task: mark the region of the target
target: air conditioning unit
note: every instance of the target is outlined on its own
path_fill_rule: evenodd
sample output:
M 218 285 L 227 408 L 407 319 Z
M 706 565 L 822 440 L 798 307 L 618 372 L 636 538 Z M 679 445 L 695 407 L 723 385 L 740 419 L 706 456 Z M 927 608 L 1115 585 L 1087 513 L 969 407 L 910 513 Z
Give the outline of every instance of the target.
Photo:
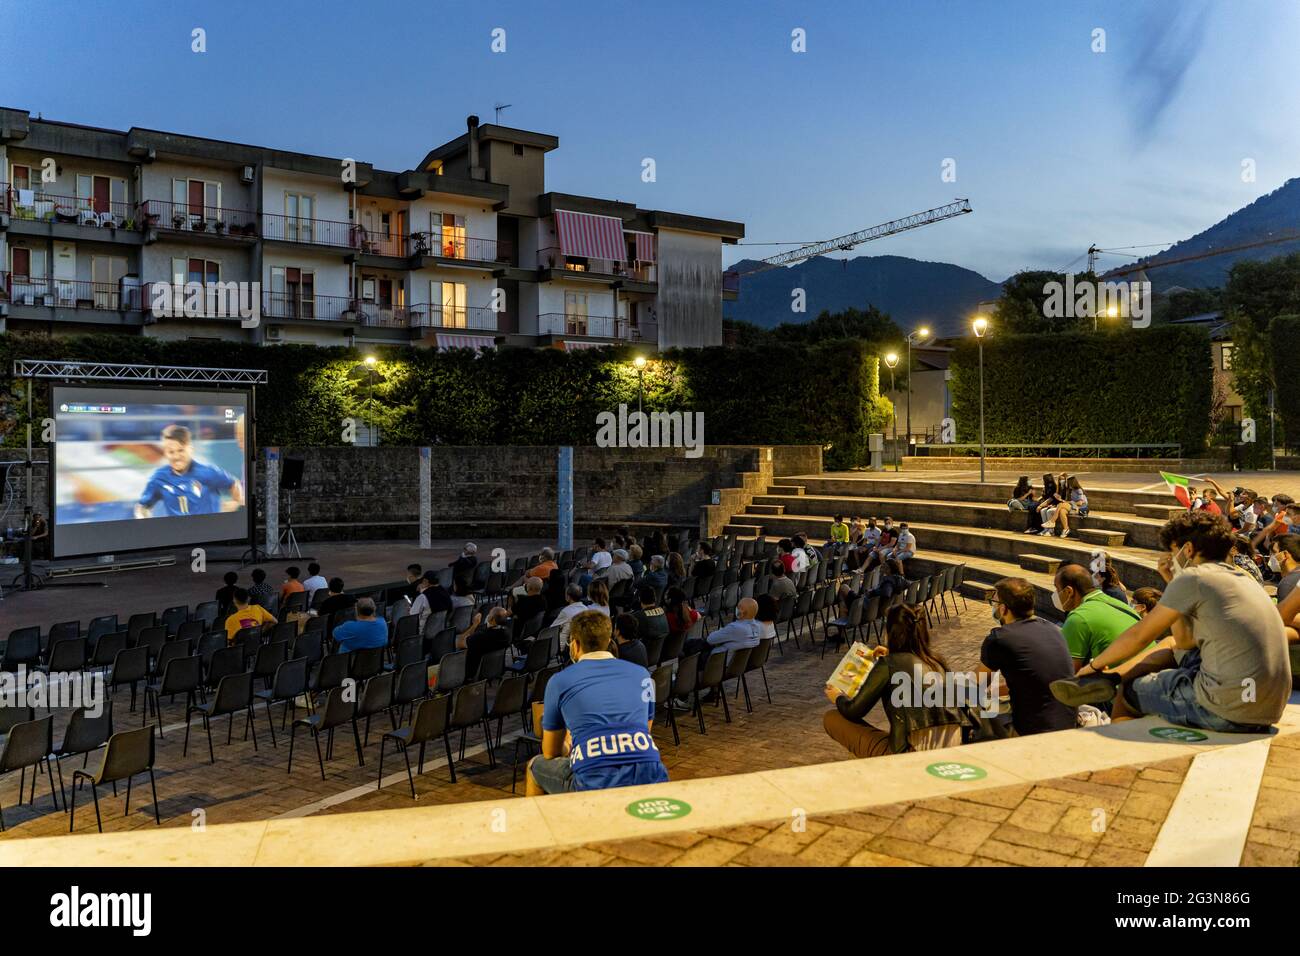
M 241 181 L 246 184 L 252 184 L 254 180 L 254 166 L 248 165 L 243 167 L 241 175 Z
M 282 327 L 278 325 L 268 325 L 265 330 L 265 341 L 272 342 L 281 342 L 283 337 L 282 331 Z

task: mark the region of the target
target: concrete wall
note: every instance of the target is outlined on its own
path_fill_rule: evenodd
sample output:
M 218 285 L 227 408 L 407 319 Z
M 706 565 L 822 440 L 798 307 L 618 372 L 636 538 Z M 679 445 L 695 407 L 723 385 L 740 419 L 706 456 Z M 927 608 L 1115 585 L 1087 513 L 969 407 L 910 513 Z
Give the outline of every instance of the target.
M 718 237 L 661 228 L 658 232 L 658 283 L 657 316 L 660 348 L 717 346 L 722 344 L 721 277 L 721 243 Z
M 537 216 L 537 197 L 545 191 L 544 162 L 545 153 L 540 147 L 524 146 L 524 156 L 517 156 L 514 152 L 514 144 L 500 141 L 489 141 L 480 145 L 480 162 L 487 170 L 490 182 L 505 184 L 510 187 L 510 213 L 521 216 Z

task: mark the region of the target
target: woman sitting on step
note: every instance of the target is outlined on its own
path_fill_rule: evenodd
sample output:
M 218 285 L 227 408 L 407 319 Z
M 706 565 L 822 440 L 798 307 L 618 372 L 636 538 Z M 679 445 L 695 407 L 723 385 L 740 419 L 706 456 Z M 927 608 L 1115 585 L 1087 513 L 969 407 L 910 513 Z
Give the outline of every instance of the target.
M 824 715 L 824 727 L 830 736 L 860 758 L 960 745 L 962 726 L 972 723 L 966 707 L 922 704 L 923 699 L 934 697 L 934 691 L 926 692 L 926 685 L 935 680 L 945 691 L 939 697 L 946 698 L 952 680 L 945 680 L 948 670 L 943 658 L 933 651 L 924 609 L 917 606 L 897 605 L 888 612 L 885 645 L 875 648 L 876 662 L 855 696 L 850 699 L 827 684 L 825 692 L 835 707 Z M 864 718 L 878 703 L 882 704 L 890 726 L 887 732 L 867 724 Z
M 1028 512 L 1028 523 L 1024 533 L 1031 534 L 1041 534 L 1043 527 L 1043 514 L 1049 507 L 1053 508 L 1061 501 L 1057 495 L 1058 487 L 1056 479 L 1052 474 L 1046 472 L 1043 476 L 1043 496 L 1035 502 L 1031 502 Z
M 1053 509 L 1049 508 L 1043 509 L 1043 536 L 1051 536 L 1054 532 L 1056 525 L 1060 525 L 1059 536 L 1063 538 L 1069 536 L 1069 515 L 1075 515 L 1081 517 L 1088 515 L 1088 500 L 1077 477 L 1072 475 L 1068 477 L 1058 491 L 1058 498 L 1062 499 Z

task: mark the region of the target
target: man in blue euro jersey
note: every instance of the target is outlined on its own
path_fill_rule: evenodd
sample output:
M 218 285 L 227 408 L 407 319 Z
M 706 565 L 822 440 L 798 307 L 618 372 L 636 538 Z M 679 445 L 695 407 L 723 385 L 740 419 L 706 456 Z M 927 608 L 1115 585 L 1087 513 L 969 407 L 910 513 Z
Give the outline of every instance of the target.
M 194 461 L 191 431 L 183 425 L 171 424 L 161 433 L 162 449 L 168 464 L 159 466 L 151 476 L 134 509 L 135 518 L 151 518 L 153 507 L 161 501 L 166 516 L 182 516 L 217 513 L 227 509 L 223 505 L 222 496 L 227 495 L 233 508 L 244 505 L 243 489 L 239 480 L 221 468 Z
M 654 684 L 644 667 L 614 657 L 609 651 L 612 629 L 608 615 L 590 610 L 576 615 L 569 626 L 569 652 L 574 663 L 553 676 L 545 688 L 542 722 L 542 755 L 529 762 L 526 793 L 533 796 L 571 791 L 606 789 L 667 781 L 669 777 L 650 733 L 655 709 Z

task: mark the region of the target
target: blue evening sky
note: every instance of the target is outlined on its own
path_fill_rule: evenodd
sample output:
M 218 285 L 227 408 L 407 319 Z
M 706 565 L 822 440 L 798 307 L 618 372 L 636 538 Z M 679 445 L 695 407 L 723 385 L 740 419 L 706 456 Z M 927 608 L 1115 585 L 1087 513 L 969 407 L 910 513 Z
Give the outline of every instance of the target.
M 562 144 L 548 159 L 547 188 L 745 222 L 752 243 L 825 239 L 963 197 L 972 199 L 974 215 L 861 247 L 855 254 L 896 254 L 957 263 L 999 280 L 1021 268 L 1067 266 L 1093 241 L 1106 248 L 1175 241 L 1204 228 L 1300 172 L 1300 89 L 1291 76 L 1300 5 L 1290 0 L 1063 2 L 1052 0 L 887 0 L 792 2 L 546 2 L 179 0 L 5 0 L 0 35 L 0 103 L 59 120 L 123 129 L 134 125 L 363 160 L 391 169 L 411 168 L 429 147 L 460 134 L 470 112 L 491 123 L 495 104 L 508 103 L 502 123 L 557 134 Z M 777 247 L 727 249 L 727 260 L 771 254 Z M 206 29 L 208 52 L 190 51 L 194 27 Z M 506 52 L 491 52 L 491 31 L 505 29 Z M 645 157 L 656 161 L 657 182 L 640 180 Z M 795 28 L 806 30 L 806 53 L 790 49 Z M 941 181 L 943 160 L 955 159 L 956 182 Z M 1105 53 L 1092 52 L 1095 29 L 1105 29 Z M 1255 182 L 1242 182 L 1245 159 L 1255 163 Z

